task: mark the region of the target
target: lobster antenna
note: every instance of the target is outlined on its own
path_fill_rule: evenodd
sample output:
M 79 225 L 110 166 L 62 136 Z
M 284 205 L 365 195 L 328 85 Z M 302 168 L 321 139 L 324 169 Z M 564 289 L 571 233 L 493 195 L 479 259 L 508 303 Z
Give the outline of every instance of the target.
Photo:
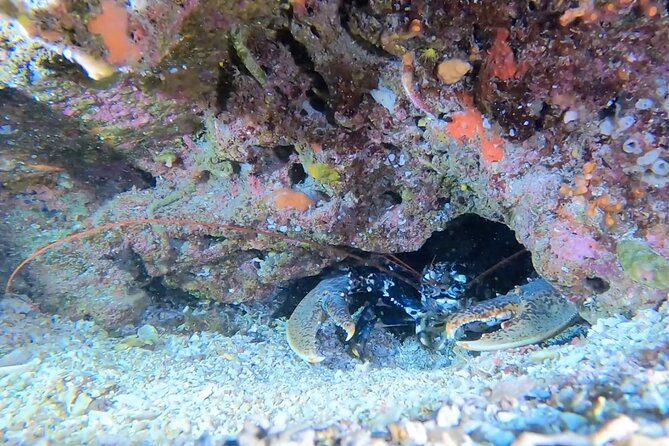
M 496 270 L 500 268 L 523 254 L 527 253 L 529 251 L 525 248 L 522 249 L 498 262 L 473 279 L 473 280 L 464 286 L 469 290 L 473 287 L 473 285 L 479 282 L 484 278 Z
M 150 218 L 132 219 L 109 223 L 70 234 L 53 242 L 46 244 L 39 248 L 22 261 L 11 273 L 5 285 L 5 294 L 10 294 L 13 282 L 16 277 L 30 262 L 51 250 L 61 245 L 112 229 L 147 224 L 170 224 L 182 226 L 199 226 L 205 228 L 221 230 L 227 230 L 238 233 L 254 235 L 263 235 L 313 247 L 325 248 L 339 257 L 349 257 L 358 261 L 365 262 L 362 257 L 342 249 L 333 247 L 267 230 L 220 223 L 206 222 L 184 219 Z
M 421 273 L 416 270 L 407 263 L 395 255 L 393 254 L 383 254 L 384 257 L 397 264 L 412 274 L 417 278 L 421 278 Z

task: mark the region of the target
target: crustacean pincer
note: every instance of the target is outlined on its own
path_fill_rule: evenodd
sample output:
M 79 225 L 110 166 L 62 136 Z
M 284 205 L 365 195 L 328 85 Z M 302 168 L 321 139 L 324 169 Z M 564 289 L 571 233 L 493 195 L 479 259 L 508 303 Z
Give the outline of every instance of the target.
M 539 278 L 521 286 L 516 287 L 507 294 L 472 305 L 449 316 L 444 325 L 444 334 L 447 342 L 472 351 L 491 351 L 519 347 L 540 342 L 555 336 L 561 332 L 575 320 L 578 314 L 576 306 L 570 303 L 546 280 Z
M 287 325 L 287 340 L 293 351 L 306 361 L 313 363 L 322 361 L 324 357 L 318 352 L 316 338 L 321 322 L 328 318 L 346 332 L 347 351 L 353 356 L 366 360 L 365 348 L 371 333 L 376 326 L 393 327 L 418 327 L 424 325 L 420 322 L 425 312 L 418 289 L 393 276 L 394 272 L 384 272 L 365 267 L 358 267 L 334 277 L 324 279 L 303 298 L 292 314 Z M 436 302 L 444 302 L 449 299 L 432 299 Z M 350 313 L 356 313 L 356 320 Z M 456 293 L 451 288 L 450 293 Z
M 424 282 L 417 297 L 396 286 L 392 278 L 382 273 L 368 275 L 362 283 L 373 284 L 381 293 L 377 304 L 366 306 L 356 321 L 349 311 L 351 295 L 359 291 L 359 281 L 353 280 L 350 274 L 324 279 L 306 295 L 293 312 L 287 324 L 287 336 L 290 347 L 298 356 L 310 363 L 317 363 L 326 358 L 318 351 L 317 336 L 322 321 L 329 317 L 345 331 L 350 353 L 361 358 L 369 332 L 379 319 L 387 325 L 384 310 L 389 306 L 403 311 L 406 316 L 405 325 L 413 324 L 420 342 L 431 348 L 450 348 L 455 345 L 471 351 L 489 351 L 523 346 L 543 341 L 556 335 L 570 325 L 577 315 L 576 307 L 570 303 L 544 279 L 536 279 L 496 298 L 474 303 L 470 300 L 462 298 L 464 280 L 450 265 L 446 268 L 435 266 L 451 273 L 442 275 L 452 284 L 445 295 L 428 282 Z M 424 273 L 424 278 L 429 278 L 432 272 Z
M 356 330 L 356 324 L 348 310 L 347 291 L 349 279 L 345 274 L 323 280 L 304 297 L 295 309 L 289 319 L 286 330 L 288 344 L 297 355 L 309 363 L 317 363 L 326 358 L 318 352 L 316 337 L 320 326 L 325 317 L 329 317 L 346 332 L 347 340 L 351 339 L 354 335 Z

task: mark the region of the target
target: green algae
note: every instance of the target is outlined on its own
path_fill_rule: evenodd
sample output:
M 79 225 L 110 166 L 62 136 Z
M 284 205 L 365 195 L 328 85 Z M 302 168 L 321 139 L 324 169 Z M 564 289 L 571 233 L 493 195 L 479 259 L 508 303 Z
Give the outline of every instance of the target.
M 617 254 L 624 271 L 633 281 L 655 288 L 665 288 L 669 287 L 669 262 L 661 255 L 652 250 L 645 242 L 638 240 L 623 240 L 617 244 Z
M 323 183 L 330 184 L 336 183 L 340 178 L 339 172 L 332 167 L 324 163 L 316 163 L 306 166 L 307 173 L 315 179 Z
M 265 73 L 252 54 L 246 43 L 247 35 L 247 28 L 243 26 L 239 26 L 234 29 L 231 34 L 232 40 L 232 44 L 239 58 L 244 66 L 255 80 L 264 88 L 267 82 Z
M 178 159 L 178 155 L 171 151 L 166 151 L 161 153 L 154 156 L 153 159 L 156 162 L 162 163 L 167 167 L 172 167 L 176 163 Z

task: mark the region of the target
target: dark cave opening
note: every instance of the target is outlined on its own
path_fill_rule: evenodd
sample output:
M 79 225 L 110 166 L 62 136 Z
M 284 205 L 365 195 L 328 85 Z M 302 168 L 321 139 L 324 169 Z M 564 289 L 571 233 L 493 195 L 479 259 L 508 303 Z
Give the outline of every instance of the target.
M 515 286 L 525 284 L 528 278 L 536 275 L 532 265 L 530 253 L 516 240 L 514 232 L 503 224 L 491 221 L 474 214 L 465 214 L 451 221 L 443 231 L 435 232 L 418 251 L 398 253 L 393 256 L 420 274 L 426 266 L 438 263 L 452 263 L 457 265 L 457 271 L 467 277 L 467 284 L 463 296 L 474 301 L 485 300 L 507 292 Z M 289 317 L 299 303 L 321 280 L 353 270 L 360 273 L 383 272 L 393 268 L 400 280 L 408 282 L 399 286 L 408 293 L 418 292 L 420 278 L 394 264 L 390 257 L 382 254 L 356 251 L 355 255 L 367 261 L 348 259 L 325 270 L 321 274 L 289 281 L 278 288 L 263 305 L 267 309 L 273 308 L 272 318 Z M 151 296 L 152 304 L 142 319 L 155 321 L 156 313 L 168 313 L 174 317 L 173 310 L 188 307 L 197 308 L 202 306 L 187 293 L 166 285 L 162 277 L 150 279 L 146 274 L 137 274 L 142 288 Z M 413 335 L 413 327 L 401 325 L 390 330 L 402 338 Z M 351 307 L 357 306 L 361 300 L 374 296 L 373 295 L 351 298 Z M 182 315 L 178 315 L 175 321 L 182 321 Z
M 443 262 L 455 263 L 459 272 L 469 278 L 464 296 L 475 301 L 488 299 L 507 292 L 516 286 L 524 284 L 528 278 L 536 275 L 529 252 L 516 239 L 514 232 L 506 225 L 486 219 L 475 214 L 464 214 L 451 221 L 443 231 L 434 232 L 418 251 L 394 254 L 397 258 L 419 273 L 428 265 Z M 319 275 L 298 279 L 287 284 L 280 292 L 285 299 L 284 304 L 275 312 L 274 317 L 288 317 L 303 297 L 323 279 L 341 273 L 343 269 L 361 267 L 360 262 L 349 259 L 326 270 Z M 358 252 L 357 254 L 369 259 L 368 266 L 393 267 L 388 257 L 382 254 Z M 418 279 L 407 274 L 406 281 L 413 281 L 417 287 Z
M 399 258 L 419 272 L 430 263 L 451 262 L 461 265 L 462 273 L 470 278 L 467 295 L 477 300 L 484 300 L 507 292 L 515 286 L 525 283 L 527 278 L 536 274 L 533 267 L 530 253 L 516 240 L 515 233 L 506 225 L 486 219 L 475 214 L 464 214 L 451 221 L 443 231 L 435 232 L 418 251 L 396 254 Z
M 356 327 L 354 336 L 347 340 L 343 330 L 336 330 L 339 340 L 351 355 L 365 361 L 371 358 L 366 346 L 374 327 L 382 327 L 400 340 L 417 336 L 422 344 L 431 349 L 441 349 L 445 346 L 442 335 L 444 318 L 452 311 L 505 294 L 517 286 L 526 285 L 529 278 L 536 278 L 530 252 L 516 240 L 515 233 L 506 225 L 486 219 L 475 214 L 464 214 L 450 221 L 444 230 L 436 232 L 417 251 L 391 254 L 383 254 L 357 251 L 353 253 L 358 259 L 349 258 L 315 276 L 292 281 L 273 296 L 272 303 L 275 310 L 273 318 L 290 317 L 301 300 L 323 280 L 348 275 L 347 301 L 349 314 L 354 315 Z M 496 324 L 494 320 L 474 321 L 468 325 L 466 339 L 473 341 L 484 333 L 498 330 L 508 317 L 502 317 Z

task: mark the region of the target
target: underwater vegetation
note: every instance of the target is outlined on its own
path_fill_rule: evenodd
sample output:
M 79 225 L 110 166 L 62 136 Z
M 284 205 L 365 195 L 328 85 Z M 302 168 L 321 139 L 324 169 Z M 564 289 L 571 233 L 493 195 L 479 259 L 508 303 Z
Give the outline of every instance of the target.
M 644 242 L 637 240 L 624 240 L 618 243 L 617 252 L 624 271 L 633 280 L 654 288 L 665 288 L 669 287 L 669 262 L 662 256 L 651 249 Z

